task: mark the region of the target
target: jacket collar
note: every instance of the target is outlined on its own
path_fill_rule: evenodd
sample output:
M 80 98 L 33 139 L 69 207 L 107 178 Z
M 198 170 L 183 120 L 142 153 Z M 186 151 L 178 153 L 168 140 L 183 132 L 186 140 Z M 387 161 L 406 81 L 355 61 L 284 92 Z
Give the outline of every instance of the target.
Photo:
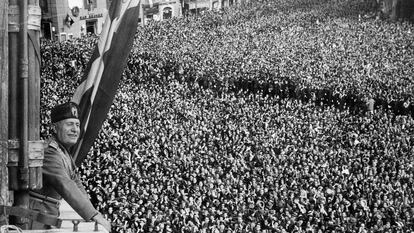
M 48 140 L 48 145 L 53 148 L 57 150 L 59 150 L 59 149 L 63 151 L 68 154 L 69 154 L 68 150 L 60 143 L 59 142 L 55 136 L 51 136 Z

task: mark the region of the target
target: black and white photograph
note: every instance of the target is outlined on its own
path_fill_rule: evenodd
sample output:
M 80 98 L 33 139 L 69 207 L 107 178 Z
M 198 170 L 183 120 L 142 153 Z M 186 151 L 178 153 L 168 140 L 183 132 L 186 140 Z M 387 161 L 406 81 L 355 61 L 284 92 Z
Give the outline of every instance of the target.
M 414 0 L 1 0 L 0 5 L 0 233 L 291 233 L 414 233 Z

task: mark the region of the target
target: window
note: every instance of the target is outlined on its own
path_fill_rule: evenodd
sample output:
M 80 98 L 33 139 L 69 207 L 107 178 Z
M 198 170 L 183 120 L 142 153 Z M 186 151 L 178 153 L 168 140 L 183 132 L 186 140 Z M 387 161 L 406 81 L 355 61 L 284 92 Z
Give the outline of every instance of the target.
M 172 8 L 170 7 L 165 7 L 163 10 L 163 19 L 168 19 L 172 18 Z
M 96 8 L 97 8 L 97 0 L 84 0 L 85 5 L 84 3 L 86 10 L 87 8 L 90 12 L 91 11 Z
M 52 29 L 52 25 L 50 21 L 48 21 L 42 20 L 41 25 L 41 27 L 42 37 L 50 40 L 51 38 L 52 40 L 52 34 L 53 36 Z
M 95 34 L 96 32 L 96 24 L 97 20 L 90 20 L 86 21 L 86 32 L 91 34 Z
M 59 41 L 62 42 L 62 41 L 66 41 L 67 39 L 67 34 L 65 33 L 60 33 Z

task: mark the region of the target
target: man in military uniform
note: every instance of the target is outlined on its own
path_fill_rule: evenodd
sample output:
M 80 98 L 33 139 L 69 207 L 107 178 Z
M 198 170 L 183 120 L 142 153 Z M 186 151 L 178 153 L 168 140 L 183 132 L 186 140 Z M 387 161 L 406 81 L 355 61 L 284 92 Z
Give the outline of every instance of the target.
M 110 232 L 110 223 L 95 209 L 90 201 L 86 192 L 78 176 L 75 172 L 75 164 L 69 153 L 69 149 L 77 142 L 80 132 L 80 122 L 78 118 L 79 107 L 74 103 L 69 102 L 57 106 L 51 110 L 51 120 L 53 125 L 54 131 L 53 135 L 48 142 L 44 155 L 43 174 L 43 189 L 35 191 L 30 191 L 30 209 L 58 217 L 59 215 L 59 205 L 62 198 L 85 220 L 90 221 L 96 221 Z M 31 223 L 31 229 L 50 229 L 51 227 L 35 221 Z

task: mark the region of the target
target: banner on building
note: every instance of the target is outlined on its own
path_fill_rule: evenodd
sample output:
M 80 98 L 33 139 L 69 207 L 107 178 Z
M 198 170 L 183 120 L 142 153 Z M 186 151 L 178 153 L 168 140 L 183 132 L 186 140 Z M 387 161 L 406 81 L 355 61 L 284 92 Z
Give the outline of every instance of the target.
M 159 11 L 159 3 L 157 2 L 154 3 L 153 0 L 144 0 L 142 5 L 143 7 L 143 11 L 144 9 L 145 14 L 157 14 Z

